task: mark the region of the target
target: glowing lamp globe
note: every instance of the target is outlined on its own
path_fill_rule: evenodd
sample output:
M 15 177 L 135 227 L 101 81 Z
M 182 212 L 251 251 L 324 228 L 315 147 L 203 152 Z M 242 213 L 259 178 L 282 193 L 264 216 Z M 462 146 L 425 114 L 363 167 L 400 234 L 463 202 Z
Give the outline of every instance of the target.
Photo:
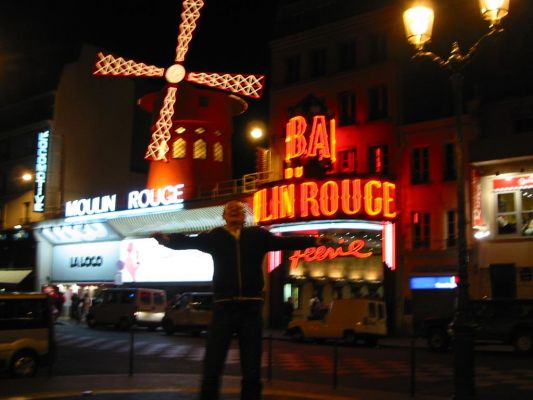
M 403 15 L 404 24 L 407 40 L 410 43 L 418 49 L 422 49 L 425 43 L 431 39 L 434 19 L 434 13 L 431 8 L 423 6 L 416 6 L 406 10 Z
M 480 0 L 479 3 L 481 14 L 484 19 L 491 22 L 491 25 L 498 25 L 501 19 L 505 17 L 508 13 L 510 0 Z

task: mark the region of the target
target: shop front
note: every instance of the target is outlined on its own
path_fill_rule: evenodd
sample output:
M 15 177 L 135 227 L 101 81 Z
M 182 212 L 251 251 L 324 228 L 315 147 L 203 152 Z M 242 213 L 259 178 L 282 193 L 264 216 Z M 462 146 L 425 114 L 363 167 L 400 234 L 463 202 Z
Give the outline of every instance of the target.
M 270 315 L 269 322 L 272 327 L 281 327 L 286 320 L 283 315 L 284 304 L 290 296 L 294 302 L 293 318 L 306 318 L 310 316 L 311 300 L 319 299 L 323 308 L 337 298 L 378 297 L 386 300 L 390 310 L 390 322 L 394 321 L 395 297 L 394 271 L 395 267 L 395 221 L 397 214 L 396 183 L 383 177 L 359 176 L 352 174 L 333 174 L 336 157 L 335 120 L 315 114 L 309 122 L 302 116 L 292 117 L 287 124 L 285 143 L 284 179 L 263 185 L 254 193 L 253 204 L 255 222 L 278 235 L 331 235 L 335 243 L 330 246 L 311 247 L 303 250 L 276 252 L 269 254 L 267 268 L 270 277 L 268 291 Z
M 211 256 L 196 250 L 172 250 L 159 245 L 150 235 L 154 232 L 180 232 L 194 234 L 223 224 L 222 213 L 224 205 L 208 205 L 197 208 L 187 208 L 177 194 L 182 190 L 178 185 L 164 190 L 148 189 L 128 193 L 126 202 L 121 202 L 118 194 L 95 198 L 75 200 L 65 204 L 65 218 L 40 222 L 35 227 L 34 233 L 37 239 L 37 286 L 42 288 L 53 287 L 65 295 L 64 315 L 68 314 L 72 296 L 75 292 L 81 299 L 87 293 L 91 299 L 102 288 L 120 286 L 158 288 L 166 290 L 169 301 L 173 300 L 176 294 L 188 291 L 210 291 L 213 269 Z M 252 216 L 248 209 L 247 221 L 251 224 Z
M 533 282 L 532 278 L 533 264 L 533 175 L 517 173 L 504 174 L 481 176 L 474 174 L 472 185 L 473 201 L 473 213 L 472 217 L 474 232 L 474 236 L 477 240 L 477 248 L 480 274 L 479 297 L 504 298 L 533 298 Z

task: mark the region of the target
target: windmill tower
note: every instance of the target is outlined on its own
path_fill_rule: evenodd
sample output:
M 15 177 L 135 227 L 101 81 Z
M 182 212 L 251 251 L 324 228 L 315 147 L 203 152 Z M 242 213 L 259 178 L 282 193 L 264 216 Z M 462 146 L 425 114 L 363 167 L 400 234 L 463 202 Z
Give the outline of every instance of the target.
M 233 94 L 256 99 L 261 97 L 263 87 L 264 75 L 222 73 L 188 72 L 184 66 L 184 61 L 204 3 L 204 0 L 184 0 L 180 23 L 174 64 L 166 68 L 146 64 L 99 52 L 93 74 L 100 76 L 131 76 L 160 78 L 164 77 L 166 81 L 162 96 L 158 93 L 151 93 L 140 99 L 139 104 L 147 111 L 154 112 L 158 109 L 154 122 L 151 127 L 151 140 L 148 146 L 145 157 L 150 163 L 147 187 L 154 188 L 181 183 L 185 183 L 184 198 L 194 197 L 195 193 L 194 185 L 210 183 L 231 179 L 231 145 L 232 117 L 245 111 L 247 107 L 246 102 Z M 219 91 L 200 89 L 198 85 L 221 90 Z

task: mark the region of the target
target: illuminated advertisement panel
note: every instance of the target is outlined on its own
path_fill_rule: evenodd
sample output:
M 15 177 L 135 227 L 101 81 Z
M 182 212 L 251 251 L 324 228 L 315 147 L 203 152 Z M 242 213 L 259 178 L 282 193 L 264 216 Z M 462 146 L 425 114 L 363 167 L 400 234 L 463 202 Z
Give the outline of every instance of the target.
M 113 282 L 118 283 L 145 282 L 207 282 L 212 280 L 213 270 L 213 264 L 211 256 L 197 250 L 173 250 L 160 245 L 153 239 L 148 238 L 108 242 L 88 243 L 55 246 L 53 250 L 53 263 L 52 270 L 53 280 L 57 282 Z
M 105 242 L 62 245 L 54 246 L 53 251 L 52 274 L 52 280 L 56 282 L 97 282 L 106 281 L 113 282 L 117 269 L 116 265 L 119 259 L 120 241 L 114 241 L 112 242 Z
M 121 279 L 123 283 L 134 282 L 207 282 L 212 280 L 213 270 L 213 263 L 210 255 L 196 250 L 175 250 L 159 245 L 153 238 L 124 240 L 120 243 L 120 256 L 116 266 L 117 270 L 121 272 Z

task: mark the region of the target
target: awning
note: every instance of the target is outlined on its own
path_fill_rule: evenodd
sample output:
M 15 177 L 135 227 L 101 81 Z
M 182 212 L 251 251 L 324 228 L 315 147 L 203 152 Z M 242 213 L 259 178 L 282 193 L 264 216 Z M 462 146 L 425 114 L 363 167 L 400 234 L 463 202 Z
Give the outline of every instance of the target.
M 36 224 L 34 230 L 37 236 L 53 244 L 64 244 L 120 240 L 124 238 L 143 237 L 148 237 L 154 232 L 162 232 L 169 233 L 173 232 L 190 233 L 206 231 L 225 224 L 222 216 L 224 205 L 211 206 L 191 209 L 182 209 L 177 211 L 159 212 L 152 212 L 148 210 L 142 214 L 131 216 L 126 213 L 122 217 L 119 212 L 114 212 L 111 219 L 105 213 L 97 215 L 88 216 L 86 222 L 83 217 L 76 218 L 75 223 L 67 219 L 45 220 Z M 253 214 L 251 209 L 246 205 L 245 210 L 246 225 L 253 225 Z
M 28 270 L 24 269 L 26 270 L 0 270 L 0 283 L 7 284 L 18 284 L 28 276 L 32 271 L 33 270 Z

